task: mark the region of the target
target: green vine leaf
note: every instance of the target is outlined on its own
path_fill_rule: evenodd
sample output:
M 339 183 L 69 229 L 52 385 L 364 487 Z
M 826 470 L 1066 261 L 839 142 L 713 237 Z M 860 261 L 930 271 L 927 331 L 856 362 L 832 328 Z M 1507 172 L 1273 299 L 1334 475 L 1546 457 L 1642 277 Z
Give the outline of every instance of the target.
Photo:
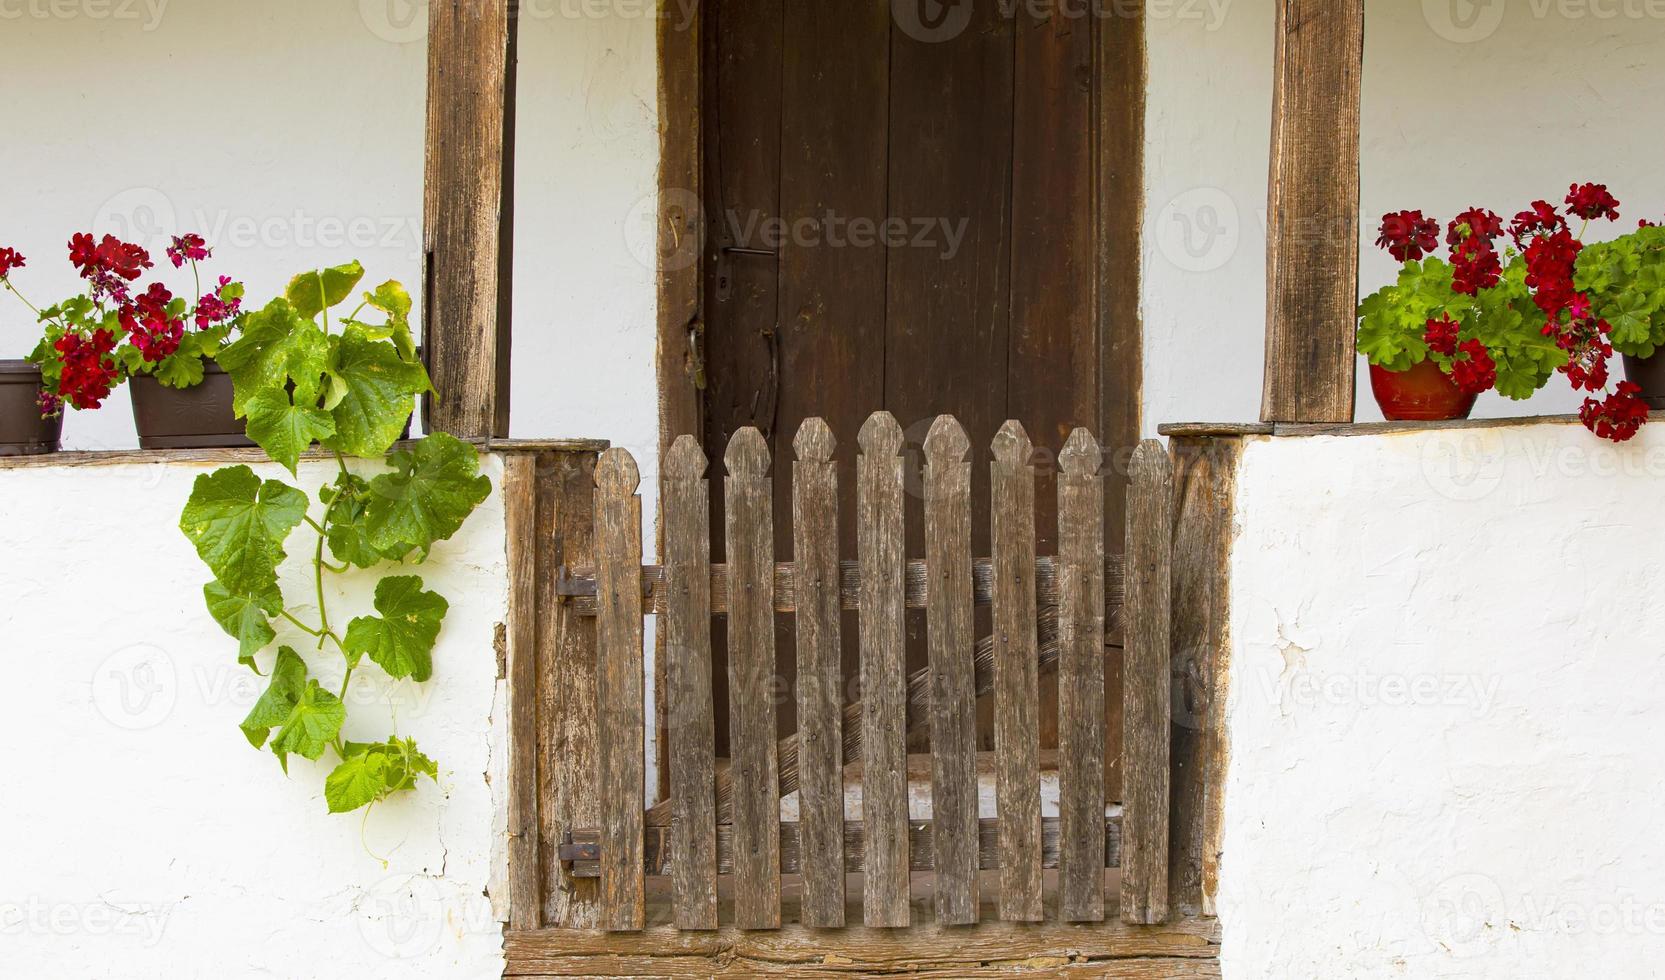
M 276 587 L 276 570 L 286 556 L 281 543 L 305 516 L 308 499 L 301 491 L 274 479 L 263 482 L 247 465 L 240 465 L 197 476 L 179 526 L 220 583 L 229 593 L 258 594 Z
M 367 328 L 368 334 L 376 339 L 392 339 L 403 359 L 413 362 L 416 358 L 415 343 L 409 321 L 412 300 L 403 286 L 396 281 L 390 280 L 377 287 L 375 291 L 363 294 L 365 303 L 387 315 L 387 323 L 381 327 Z
M 415 396 L 432 388 L 423 366 L 402 360 L 392 344 L 370 338 L 359 325 L 349 323 L 339 337 L 331 337 L 331 392 L 328 400 L 336 431 L 324 444 L 349 455 L 367 458 L 381 457 L 402 435 L 413 409 Z
M 321 757 L 325 748 L 338 736 L 345 719 L 345 705 L 332 693 L 323 689 L 316 680 L 309 680 L 292 707 L 288 717 L 272 739 L 271 748 L 287 773 L 287 755 L 295 754 L 314 761 Z
M 204 585 L 204 595 L 207 607 L 211 615 L 227 634 L 239 641 L 238 663 L 255 670 L 255 654 L 275 639 L 275 632 L 270 625 L 269 617 L 281 614 L 283 609 L 281 593 L 274 582 L 270 587 L 234 593 L 217 580 Z
M 345 265 L 299 274 L 292 279 L 286 290 L 286 298 L 302 318 L 310 320 L 325 309 L 332 308 L 345 300 L 363 277 L 365 271 L 359 262 L 354 261 Z
M 296 404 L 315 405 L 322 391 L 324 376 L 329 367 L 330 343 L 322 330 L 308 318 L 302 317 L 288 301 L 280 298 L 247 317 L 240 338 L 222 349 L 217 357 L 218 363 L 230 374 L 234 388 L 234 410 L 239 417 L 245 416 L 248 402 L 262 392 L 284 393 L 291 385 Z
M 258 749 L 264 745 L 271 729 L 284 725 L 306 686 L 307 672 L 305 663 L 291 647 L 283 646 L 280 650 L 265 691 L 239 726 L 252 746 Z
M 367 517 L 370 485 L 363 478 L 344 472 L 335 483 L 322 488 L 319 494 L 328 507 L 326 525 L 328 529 L 327 542 L 333 557 L 340 562 L 367 569 L 385 560 L 400 561 L 409 553 L 409 548 L 379 551 L 370 543 Z
M 294 404 L 289 395 L 280 390 L 266 389 L 253 396 L 245 405 L 248 437 L 254 441 L 274 460 L 294 474 L 299 458 L 314 442 L 324 440 L 335 433 L 334 421 L 330 414 L 316 407 L 306 407 Z
M 432 654 L 442 622 L 448 610 L 448 601 L 437 593 L 422 591 L 423 580 L 415 576 L 395 576 L 381 580 L 376 588 L 375 605 L 382 617 L 358 617 L 350 622 L 345 639 L 345 651 L 350 665 L 355 665 L 361 656 L 368 656 L 393 678 L 409 677 L 419 682 L 428 680 L 432 673 Z
M 325 794 L 330 811 L 337 813 L 350 811 L 385 798 L 393 793 L 412 788 L 417 775 L 425 775 L 437 783 L 437 765 L 418 750 L 414 741 L 394 737 L 383 743 L 345 743 L 345 758 L 326 779 Z
M 370 544 L 382 553 L 416 550 L 419 559 L 425 559 L 434 542 L 450 539 L 476 507 L 490 495 L 490 479 L 478 473 L 478 454 L 473 446 L 444 433 L 435 433 L 417 443 L 412 450 L 393 453 L 389 460 L 395 471 L 377 476 L 371 483 L 367 522 Z

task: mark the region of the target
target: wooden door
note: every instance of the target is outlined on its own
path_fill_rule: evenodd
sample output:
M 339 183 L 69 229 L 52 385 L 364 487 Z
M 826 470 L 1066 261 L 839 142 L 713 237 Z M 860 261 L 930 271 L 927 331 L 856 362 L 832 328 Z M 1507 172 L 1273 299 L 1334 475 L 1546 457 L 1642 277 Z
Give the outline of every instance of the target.
M 1007 417 L 1022 420 L 1039 453 L 1057 454 L 1074 425 L 1103 432 L 1107 451 L 1132 447 L 1138 436 L 1137 242 L 1142 99 L 1142 18 L 1093 9 L 1127 5 L 1027 4 L 1002 0 L 706 0 L 701 15 L 702 198 L 706 225 L 702 304 L 703 442 L 721 448 L 738 427 L 757 425 L 774 452 L 776 557 L 791 559 L 791 440 L 804 417 L 823 416 L 839 441 L 842 553 L 855 555 L 853 514 L 855 438 L 863 419 L 880 407 L 893 413 L 907 432 L 910 474 L 932 419 L 947 412 L 961 420 L 973 444 L 973 549 L 989 554 L 989 442 Z M 783 620 L 779 640 L 781 729 L 793 730 L 791 622 Z M 1056 553 L 1055 493 L 1050 474 L 1036 490 L 1039 553 Z M 914 481 L 907 504 L 908 554 L 923 555 L 921 500 Z M 1122 528 L 1125 493 L 1121 467 L 1113 467 L 1107 486 L 1109 527 Z M 859 697 L 854 621 L 844 628 L 846 698 Z M 910 622 L 910 670 L 925 663 L 922 622 Z M 1055 709 L 1042 718 L 1043 745 L 1055 745 Z M 727 703 L 719 653 L 717 706 Z M 1056 706 L 1055 687 L 1047 686 L 1042 701 Z

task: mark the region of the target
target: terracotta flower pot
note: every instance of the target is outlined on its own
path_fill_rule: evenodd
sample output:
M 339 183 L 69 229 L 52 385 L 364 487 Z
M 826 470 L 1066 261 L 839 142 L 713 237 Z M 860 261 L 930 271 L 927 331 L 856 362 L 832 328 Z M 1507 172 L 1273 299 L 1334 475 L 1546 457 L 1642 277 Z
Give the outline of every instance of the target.
M 246 437 L 244 421 L 236 418 L 233 411 L 233 387 L 229 375 L 213 361 L 207 361 L 204 382 L 190 389 L 166 388 L 152 377 L 141 375 L 133 377 L 131 383 L 132 406 L 141 449 L 157 449 L 232 447 L 250 447 L 256 445 Z
M 1636 357 L 1629 355 L 1624 356 L 1625 375 L 1627 380 L 1639 386 L 1642 390 L 1641 397 L 1651 410 L 1665 410 L 1665 349 L 1647 358 Z
M 38 368 L 24 360 L 0 360 L 0 456 L 36 455 L 57 452 L 60 447 L 62 415 L 46 419 L 41 418 L 39 403 L 41 380 Z
M 1415 365 L 1407 371 L 1393 372 L 1374 365 L 1369 366 L 1372 392 L 1385 417 L 1393 421 L 1436 421 L 1468 418 L 1478 396 L 1463 392 L 1438 366 L 1433 360 L 1429 359 Z

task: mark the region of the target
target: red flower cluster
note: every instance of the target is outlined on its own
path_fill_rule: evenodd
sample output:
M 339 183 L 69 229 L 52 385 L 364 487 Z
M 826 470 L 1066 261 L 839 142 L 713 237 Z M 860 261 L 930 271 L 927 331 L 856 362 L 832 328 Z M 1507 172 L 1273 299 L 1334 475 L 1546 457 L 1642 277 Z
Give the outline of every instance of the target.
M 1420 260 L 1423 256 L 1436 250 L 1438 246 L 1439 221 L 1425 217 L 1421 210 L 1384 214 L 1376 245 L 1386 249 L 1400 262 Z
M 90 340 L 77 333 L 68 333 L 54 344 L 63 366 L 58 393 L 78 409 L 97 409 L 109 394 L 119 375 L 116 362 L 107 356 L 116 348 L 117 337 L 106 329 L 94 329 Z
M 1616 442 L 1624 442 L 1633 437 L 1649 417 L 1648 407 L 1640 397 L 1641 387 L 1629 381 L 1620 381 L 1616 393 L 1608 395 L 1604 401 L 1587 398 L 1579 413 L 1583 424 L 1598 436 Z
M 94 301 L 101 302 L 107 299 L 120 303 L 128 302 L 127 284 L 138 278 L 142 270 L 153 266 L 147 251 L 140 246 L 123 242 L 108 234 L 96 245 L 90 234 L 76 233 L 69 243 L 70 260 L 77 268 L 82 278 L 91 281 Z
M 1561 369 L 1575 390 L 1600 391 L 1606 387 L 1609 375 L 1608 360 L 1613 355 L 1613 348 L 1607 337 L 1612 328 L 1608 322 L 1593 315 L 1588 297 L 1578 293 L 1569 305 L 1569 322 L 1559 330 L 1553 322 L 1544 326 L 1544 335 L 1553 338 L 1557 346 L 1568 353 L 1569 361 Z
M 1606 185 L 1590 183 L 1581 185 L 1573 184 L 1566 200 L 1570 214 L 1589 220 L 1605 217 L 1609 220 L 1617 220 L 1620 216 L 1618 211 L 1619 201 L 1610 194 Z
M 1501 280 L 1502 266 L 1494 241 L 1503 234 L 1502 221 L 1496 214 L 1482 208 L 1470 208 L 1452 221 L 1448 229 L 1447 242 L 1451 247 L 1451 260 L 1455 270 L 1454 291 L 1474 296 L 1480 289 L 1493 287 Z
M 1582 243 L 1574 239 L 1570 231 L 1564 228 L 1551 234 L 1538 235 L 1525 247 L 1524 256 L 1528 271 L 1525 282 L 1533 291 L 1534 302 L 1549 316 L 1552 325 L 1557 323 L 1560 312 L 1572 304 L 1575 296 L 1573 282 L 1576 261 L 1583 247 Z
M 1440 318 L 1428 320 L 1425 327 L 1425 341 L 1431 350 L 1446 357 L 1456 356 L 1459 335 L 1460 324 L 1446 316 Z
M 1486 346 L 1476 338 L 1458 344 L 1457 352 L 1467 358 L 1452 361 L 1451 375 L 1453 382 L 1466 394 L 1479 394 L 1492 388 L 1497 380 L 1496 365 Z
M 0 280 L 6 279 L 11 271 L 26 266 L 25 257 L 12 248 L 8 247 L 0 247 Z
M 147 363 L 159 362 L 178 350 L 184 334 L 184 319 L 170 316 L 167 308 L 173 299 L 172 293 L 159 283 L 152 283 L 146 292 L 120 311 L 120 323 Z
M 202 237 L 192 232 L 182 236 L 175 236 L 165 252 L 175 268 L 180 268 L 188 261 L 199 261 L 207 259 L 211 253 Z
M 1550 234 L 1569 229 L 1566 222 L 1554 205 L 1542 200 L 1533 203 L 1531 208 L 1516 215 L 1509 230 L 1517 246 L 1524 249 L 1527 237 L 1542 232 Z
M 241 297 L 235 297 L 229 301 L 223 300 L 220 293 L 233 282 L 229 276 L 220 276 L 216 290 L 202 296 L 199 300 L 195 315 L 196 326 L 201 329 L 227 321 L 236 316 L 241 311 Z

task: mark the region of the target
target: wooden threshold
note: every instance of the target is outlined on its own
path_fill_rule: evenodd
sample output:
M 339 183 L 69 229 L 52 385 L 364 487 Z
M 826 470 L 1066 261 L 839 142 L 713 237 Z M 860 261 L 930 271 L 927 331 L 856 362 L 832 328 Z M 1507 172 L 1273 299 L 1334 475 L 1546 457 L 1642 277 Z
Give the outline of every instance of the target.
M 639 977 L 741 977 L 782 974 L 805 977 L 889 976 L 973 978 L 1033 974 L 1125 977 L 1146 979 L 1220 977 L 1218 920 L 1194 918 L 1157 926 L 1127 926 L 1116 920 L 1114 907 L 1106 908 L 1106 922 L 1079 925 L 1059 923 L 1022 924 L 998 922 L 992 903 L 984 909 L 980 926 L 948 927 L 934 923 L 928 900 L 915 900 L 912 927 L 885 929 L 856 926 L 831 930 L 810 929 L 793 923 L 772 931 L 745 931 L 729 927 L 713 931 L 680 931 L 669 925 L 653 925 L 641 933 L 609 933 L 591 930 L 508 931 L 505 939 L 506 977 L 634 976 Z M 858 909 L 848 921 L 861 921 Z

